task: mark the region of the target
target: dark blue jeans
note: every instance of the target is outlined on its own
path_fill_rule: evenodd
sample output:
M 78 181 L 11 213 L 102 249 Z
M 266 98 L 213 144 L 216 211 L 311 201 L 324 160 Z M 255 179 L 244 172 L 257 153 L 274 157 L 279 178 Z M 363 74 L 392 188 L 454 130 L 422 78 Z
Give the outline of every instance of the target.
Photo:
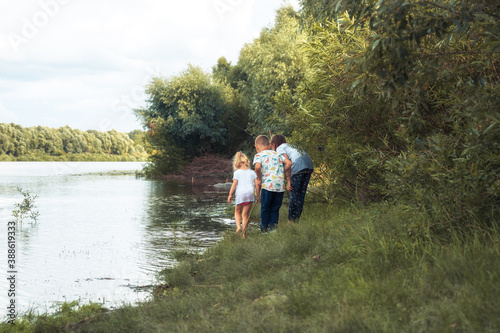
M 292 190 L 289 194 L 289 212 L 288 217 L 289 221 L 299 222 L 298 221 L 302 213 L 306 192 L 309 181 L 311 176 L 312 170 L 308 169 L 304 169 L 300 173 L 292 175 L 291 180 L 291 184 Z
M 274 192 L 262 189 L 261 194 L 261 223 L 260 227 L 262 232 L 266 232 L 274 229 L 279 219 L 279 210 L 282 204 L 284 192 Z

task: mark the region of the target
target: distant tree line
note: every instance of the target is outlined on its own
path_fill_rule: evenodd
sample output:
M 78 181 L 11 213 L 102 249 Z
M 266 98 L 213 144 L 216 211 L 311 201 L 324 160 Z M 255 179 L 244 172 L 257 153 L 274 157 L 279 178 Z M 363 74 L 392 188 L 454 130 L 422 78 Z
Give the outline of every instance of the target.
M 133 160 L 138 158 L 143 160 L 147 155 L 143 146 L 140 142 L 144 135 L 142 131 L 134 131 L 128 134 L 119 132 L 112 130 L 106 132 L 102 132 L 94 130 L 82 131 L 78 129 L 73 129 L 67 126 L 56 129 L 41 126 L 25 128 L 19 125 L 13 124 L 0 123 L 0 159 L 3 160 L 43 159 L 49 157 L 55 160 L 77 154 L 97 157 L 114 156 L 129 156 Z

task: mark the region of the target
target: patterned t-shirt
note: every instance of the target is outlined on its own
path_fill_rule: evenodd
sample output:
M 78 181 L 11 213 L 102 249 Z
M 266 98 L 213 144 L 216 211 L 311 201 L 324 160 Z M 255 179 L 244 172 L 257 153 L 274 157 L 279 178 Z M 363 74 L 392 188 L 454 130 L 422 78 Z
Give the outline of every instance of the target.
M 275 192 L 285 192 L 284 165 L 283 163 L 285 159 L 282 155 L 273 150 L 264 150 L 254 156 L 253 164 L 259 163 L 261 164 L 262 180 L 262 189 Z

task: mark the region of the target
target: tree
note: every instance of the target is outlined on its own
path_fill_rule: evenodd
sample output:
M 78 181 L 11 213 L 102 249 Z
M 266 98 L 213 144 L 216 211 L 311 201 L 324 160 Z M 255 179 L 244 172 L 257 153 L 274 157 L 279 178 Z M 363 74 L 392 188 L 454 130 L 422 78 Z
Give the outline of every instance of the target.
M 325 22 L 321 24 L 313 25 L 307 42 L 303 42 L 298 48 L 304 55 L 308 69 L 297 88 L 295 94 L 291 94 L 285 89 L 277 95 L 278 107 L 285 112 L 290 124 L 290 142 L 307 150 L 317 167 L 318 179 L 324 182 L 328 190 L 324 196 L 329 200 L 343 200 L 372 201 L 381 197 L 381 191 L 373 187 L 380 183 L 383 175 L 382 166 L 367 162 L 377 159 L 381 154 L 390 156 L 393 150 L 401 146 L 401 140 L 394 135 L 393 129 L 398 127 L 393 114 L 387 111 L 387 102 L 379 99 L 371 90 L 364 96 L 352 93 L 351 84 L 359 75 L 353 67 L 348 68 L 345 63 L 345 59 L 364 50 L 365 45 L 364 40 L 369 33 L 368 29 L 349 30 L 340 28 L 338 24 Z
M 337 86 L 338 80 L 331 80 L 327 70 L 316 70 L 308 83 L 312 88 L 303 92 L 322 92 L 305 97 L 300 103 L 293 99 L 289 103 L 299 103 L 300 107 L 294 108 L 294 115 L 300 119 L 300 112 L 310 114 L 313 118 L 321 116 L 321 110 L 328 110 L 326 102 L 330 98 L 332 109 L 340 109 L 338 103 L 344 103 L 345 115 L 336 112 L 321 119 L 321 124 L 338 122 L 341 118 L 365 120 L 370 119 L 355 102 L 356 98 L 371 100 L 374 106 L 368 110 L 381 110 L 379 119 L 372 128 L 380 135 L 382 146 L 367 141 L 365 147 L 354 152 L 358 165 L 364 165 L 367 170 L 378 170 L 379 178 L 371 182 L 373 190 L 386 195 L 387 199 L 401 200 L 414 209 L 427 212 L 436 224 L 444 229 L 454 226 L 468 226 L 473 221 L 484 225 L 497 221 L 500 214 L 498 202 L 500 195 L 500 125 L 500 71 L 498 66 L 500 47 L 500 7 L 497 1 L 424 1 L 412 2 L 395 0 L 381 1 L 341 1 L 303 0 L 302 4 L 311 30 L 311 42 L 325 34 L 325 26 L 330 26 L 328 36 L 352 34 L 359 39 L 358 47 L 343 54 L 342 61 L 329 64 L 344 66 L 349 92 L 355 98 L 346 102 Z M 312 66 L 328 69 L 328 60 L 334 58 L 324 45 L 317 49 L 315 44 L 308 53 Z M 345 146 L 346 133 L 330 138 Z M 358 140 L 362 142 L 365 131 L 361 131 Z M 313 82 L 325 82 L 322 88 Z
M 175 165 L 168 160 L 179 159 L 178 153 L 188 158 L 204 153 L 223 153 L 228 144 L 228 121 L 231 117 L 231 104 L 234 100 L 235 90 L 220 80 L 214 80 L 210 74 L 195 66 L 189 65 L 187 69 L 178 75 L 170 78 L 155 77 L 147 87 L 148 101 L 148 106 L 143 109 L 136 110 L 136 115 L 143 121 L 144 127 L 149 129 L 149 140 L 154 151 L 153 159 L 159 169 L 173 171 L 182 165 L 179 160 Z M 165 167 L 166 162 L 170 167 Z
M 300 20 L 298 15 L 291 6 L 278 9 L 274 26 L 269 29 L 263 29 L 260 36 L 241 50 L 237 68 L 240 79 L 238 86 L 241 93 L 242 104 L 249 110 L 249 131 L 255 135 L 266 133 L 270 130 L 274 132 L 284 132 L 287 128 L 283 123 L 283 115 L 282 110 L 276 109 L 275 100 L 276 96 L 282 89 L 286 89 L 293 95 L 297 86 L 304 76 L 304 59 L 298 47 L 301 41 L 305 38 L 305 34 L 299 31 Z
M 227 76 L 228 77 L 232 67 L 230 61 L 229 63 L 225 57 L 220 57 L 218 60 L 216 65 L 212 67 L 212 75 L 214 79 L 218 80 L 223 82 L 227 80 Z
M 83 131 L 66 126 L 58 129 L 49 128 L 41 126 L 25 128 L 19 125 L 11 124 L 0 124 L 0 152 L 22 159 L 26 159 L 26 157 L 40 159 L 44 158 L 48 155 L 53 156 L 60 156 L 64 154 L 101 154 L 105 152 L 109 154 L 121 155 L 130 154 L 144 154 L 144 148 L 139 146 L 134 147 L 135 143 L 131 140 L 127 134 L 118 132 L 114 130 L 105 133 L 93 130 Z

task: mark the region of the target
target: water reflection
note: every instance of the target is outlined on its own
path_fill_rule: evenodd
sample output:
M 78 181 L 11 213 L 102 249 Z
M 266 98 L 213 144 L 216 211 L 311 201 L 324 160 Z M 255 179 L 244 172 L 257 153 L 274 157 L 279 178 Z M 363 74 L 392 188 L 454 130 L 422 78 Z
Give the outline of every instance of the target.
M 168 182 L 150 181 L 119 173 L 107 173 L 122 168 L 134 169 L 133 164 L 83 163 L 73 165 L 66 162 L 64 168 L 53 164 L 27 163 L 14 165 L 0 162 L 0 217 L 2 221 L 12 220 L 11 212 L 15 203 L 23 199 L 16 188 L 20 187 L 39 196 L 36 202 L 40 216 L 37 224 L 24 223 L 18 230 L 17 239 L 19 280 L 17 300 L 21 312 L 32 308 L 41 312 L 52 312 L 54 304 L 73 300 L 101 302 L 110 307 L 145 299 L 150 294 L 139 287 L 156 283 L 156 273 L 175 264 L 171 252 L 188 248 L 201 251 L 218 240 L 222 232 L 230 227 L 230 220 L 225 212 L 228 187 L 224 185 L 215 186 Z M 0 233 L 1 240 L 6 238 L 6 228 L 1 228 Z M 5 279 L 0 279 L 0 290 L 6 290 Z M 6 248 L 2 247 L 0 253 L 1 258 L 6 258 Z M 6 298 L 3 292 L 0 299 L 0 305 L 5 304 Z M 138 162 L 135 169 L 139 169 L 143 166 Z M 5 272 L 3 259 L 1 269 Z M 66 170 L 59 174 L 54 171 Z
M 227 194 L 227 186 L 220 186 L 189 184 L 178 182 L 167 181 L 163 182 L 153 182 L 150 188 L 150 200 L 147 204 L 147 223 L 145 236 L 147 240 L 143 243 L 148 244 L 151 255 L 161 262 L 163 268 L 173 264 L 170 254 L 175 251 L 188 249 L 200 251 L 216 242 L 223 231 L 228 229 L 231 220 L 227 219 L 225 209 L 224 199 Z M 162 267 L 156 267 L 157 272 Z

